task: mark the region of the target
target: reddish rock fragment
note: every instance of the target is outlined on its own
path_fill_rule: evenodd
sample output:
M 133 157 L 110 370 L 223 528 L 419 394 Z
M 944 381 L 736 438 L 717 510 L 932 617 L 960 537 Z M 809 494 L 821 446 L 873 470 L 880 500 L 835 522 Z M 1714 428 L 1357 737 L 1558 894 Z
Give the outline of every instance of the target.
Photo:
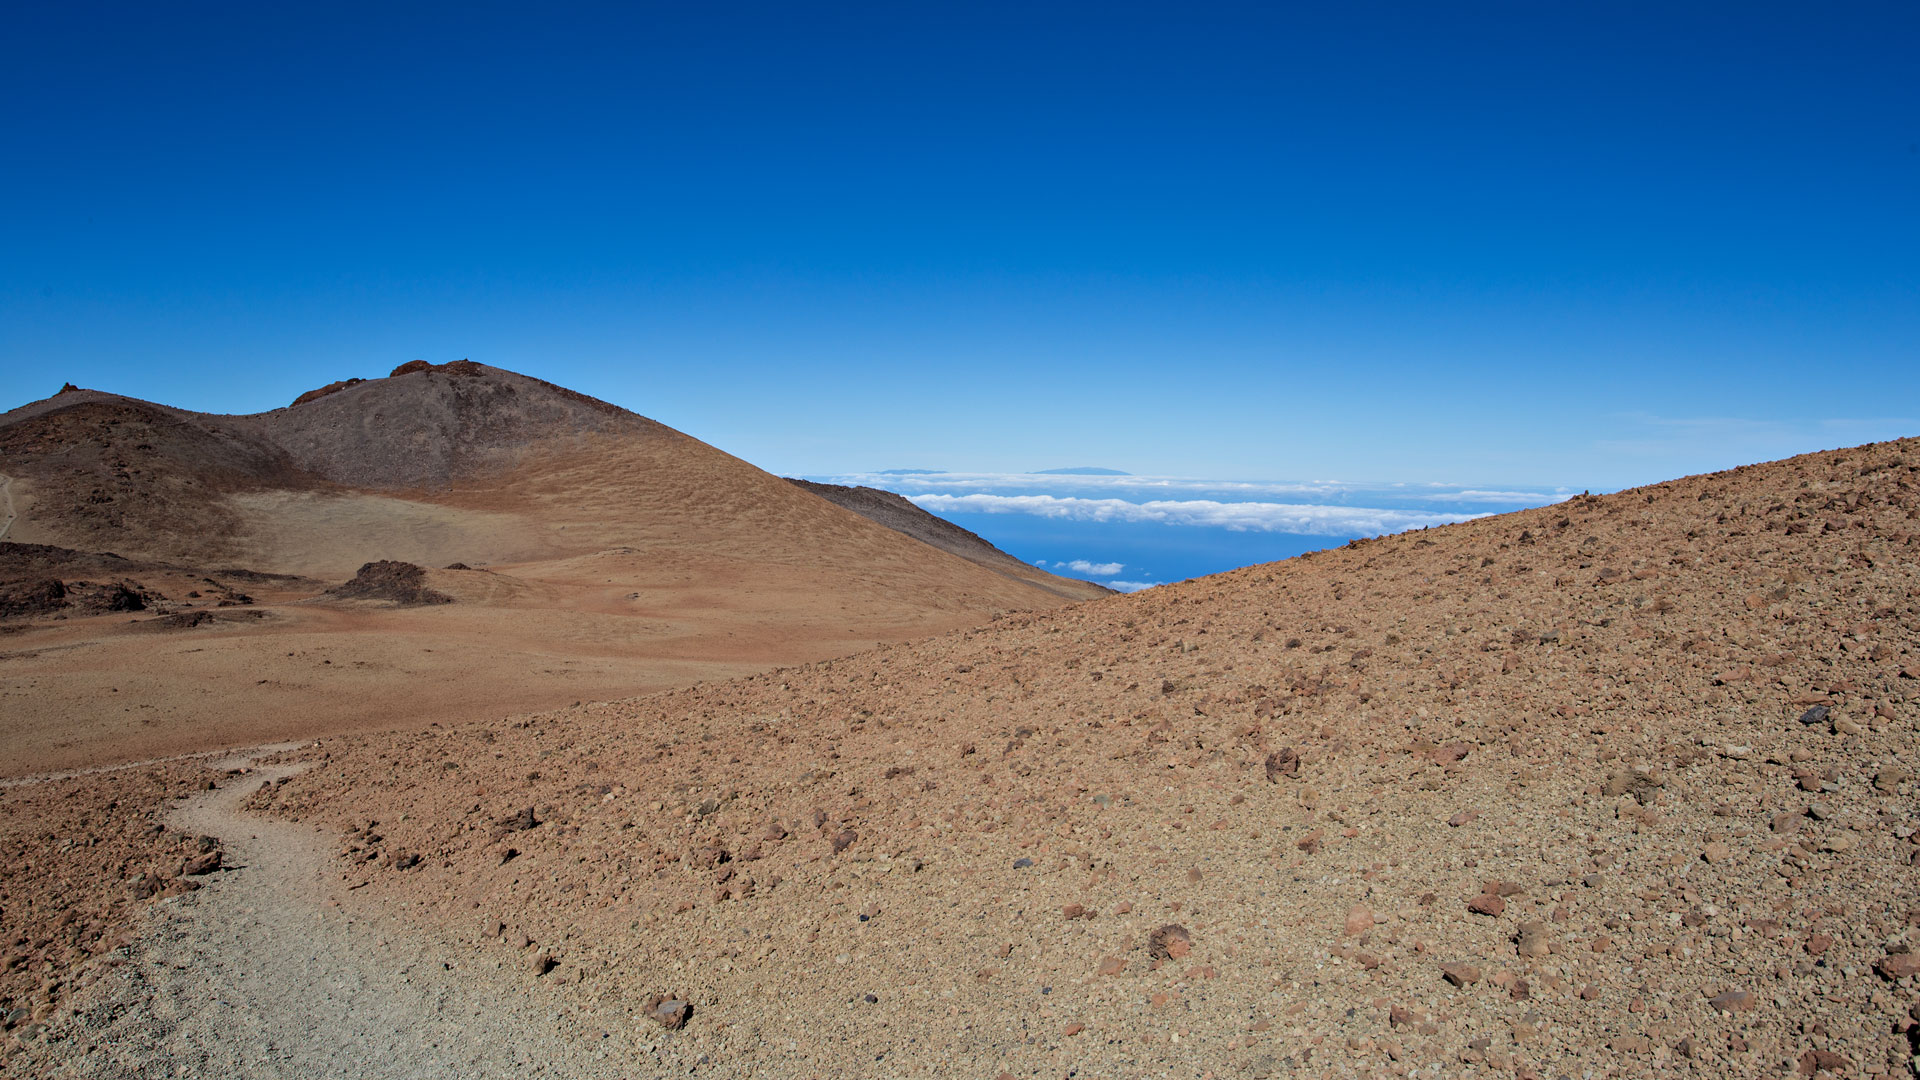
M 216 849 L 187 859 L 181 869 L 181 874 L 191 876 L 205 875 L 219 869 L 222 863 L 223 854 L 220 850 Z
M 1300 759 L 1296 751 L 1290 747 L 1284 747 L 1266 756 L 1265 762 L 1265 774 L 1269 782 L 1276 782 L 1282 777 L 1296 777 L 1300 767 Z
M 1889 954 L 1875 964 L 1875 969 L 1884 979 L 1893 980 L 1920 975 L 1920 953 L 1908 953 Z
M 1810 1049 L 1802 1054 L 1797 1063 L 1797 1071 L 1800 1075 L 1811 1077 L 1822 1071 L 1838 1074 L 1851 1074 L 1854 1068 L 1852 1060 L 1838 1053 L 1822 1050 L 1814 1050 Z
M 1371 930 L 1375 923 L 1374 913 L 1364 905 L 1355 905 L 1347 914 L 1344 925 L 1344 935 L 1349 936 L 1357 936 Z
M 1503 913 L 1506 907 L 1506 900 L 1495 893 L 1483 893 L 1468 900 L 1467 907 L 1473 913 L 1491 917 L 1497 917 Z
M 1482 970 L 1476 966 L 1464 963 L 1450 963 L 1442 966 L 1441 973 L 1444 980 L 1457 987 L 1464 987 L 1479 982 L 1482 976 Z
M 1152 958 L 1160 960 L 1184 958 L 1191 950 L 1191 935 L 1184 926 L 1177 924 L 1167 924 L 1153 931 L 1149 938 L 1149 954 Z

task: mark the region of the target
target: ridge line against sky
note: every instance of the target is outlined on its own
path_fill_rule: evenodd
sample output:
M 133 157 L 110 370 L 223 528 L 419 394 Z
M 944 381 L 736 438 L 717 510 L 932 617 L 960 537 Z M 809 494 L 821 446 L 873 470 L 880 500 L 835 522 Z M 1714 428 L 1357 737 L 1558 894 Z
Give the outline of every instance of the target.
M 17 405 L 71 382 L 205 411 L 260 411 L 336 379 L 467 357 L 606 398 L 782 474 L 845 473 L 885 461 L 1004 471 L 1047 461 L 1189 476 L 1361 476 L 1603 490 L 1919 432 L 1920 132 L 1913 119 L 1920 10 L 1908 2 L 1840 6 L 1526 6 L 962 5 L 464 6 L 456 20 L 432 9 L 342 3 L 325 9 L 28 6 L 0 42 L 0 88 L 11 102 L 0 194 L 12 208 L 0 276 L 0 405 Z

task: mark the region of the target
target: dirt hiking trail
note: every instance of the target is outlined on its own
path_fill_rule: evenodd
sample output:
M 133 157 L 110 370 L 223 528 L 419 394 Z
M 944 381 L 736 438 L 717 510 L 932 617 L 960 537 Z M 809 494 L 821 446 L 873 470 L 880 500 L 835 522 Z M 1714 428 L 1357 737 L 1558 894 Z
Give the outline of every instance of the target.
M 13 481 L 11 477 L 0 475 L 0 502 L 4 502 L 4 522 L 0 522 L 0 540 L 4 540 L 17 518 L 11 491 Z
M 343 889 L 330 862 L 332 837 L 313 828 L 260 820 L 240 810 L 260 784 L 302 771 L 302 764 L 249 768 L 259 750 L 212 762 L 215 770 L 247 769 L 174 812 L 175 827 L 220 839 L 225 864 L 196 892 L 158 902 L 146 934 L 122 951 L 125 959 L 89 1001 L 47 1030 L 40 1072 L 53 1077 L 357 1078 L 531 1076 L 594 1077 L 620 1075 L 609 1056 L 631 1059 L 629 1040 L 583 1034 L 547 993 L 489 960 L 483 969 L 466 951 L 346 915 L 334 895 Z

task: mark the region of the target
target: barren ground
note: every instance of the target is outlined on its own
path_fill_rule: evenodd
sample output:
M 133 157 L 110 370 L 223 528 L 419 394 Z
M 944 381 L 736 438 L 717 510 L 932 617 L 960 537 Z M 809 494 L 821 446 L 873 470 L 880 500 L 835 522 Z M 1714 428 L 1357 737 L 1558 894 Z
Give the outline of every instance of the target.
M 582 1017 L 633 1017 L 656 995 L 689 997 L 693 1018 L 678 1032 L 632 1018 L 606 1040 L 632 1074 L 759 1075 L 1669 1076 L 1898 1075 L 1909 1068 L 1920 961 L 1915 772 L 1920 771 L 1920 447 L 1911 440 L 1801 458 L 1417 533 L 799 666 L 632 699 L 406 733 L 333 736 L 294 755 L 308 770 L 254 794 L 249 811 L 331 836 L 342 913 L 453 946 Z M 189 773 L 180 764 L 139 783 L 84 778 L 9 791 L 8 912 L 21 972 L 74 970 L 75 992 L 9 975 L 8 1000 L 56 1019 L 15 1028 L 16 1061 L 84 1061 L 57 1018 L 104 995 L 32 861 L 117 843 L 137 853 L 141 814 Z

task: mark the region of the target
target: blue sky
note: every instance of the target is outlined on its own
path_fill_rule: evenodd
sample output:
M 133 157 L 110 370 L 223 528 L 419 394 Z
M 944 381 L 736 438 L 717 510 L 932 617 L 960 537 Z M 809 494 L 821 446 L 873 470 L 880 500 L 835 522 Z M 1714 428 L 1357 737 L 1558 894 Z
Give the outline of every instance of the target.
M 213 411 L 263 410 L 332 379 L 464 356 L 538 375 L 620 403 L 784 474 L 843 475 L 905 465 L 1000 473 L 1090 463 L 1149 475 L 1239 479 L 1304 478 L 1597 490 L 1918 431 L 1920 7 L 1901 2 L 1833 5 L 750 5 L 35 5 L 12 11 L 0 47 L 0 405 L 44 397 L 65 380 Z

